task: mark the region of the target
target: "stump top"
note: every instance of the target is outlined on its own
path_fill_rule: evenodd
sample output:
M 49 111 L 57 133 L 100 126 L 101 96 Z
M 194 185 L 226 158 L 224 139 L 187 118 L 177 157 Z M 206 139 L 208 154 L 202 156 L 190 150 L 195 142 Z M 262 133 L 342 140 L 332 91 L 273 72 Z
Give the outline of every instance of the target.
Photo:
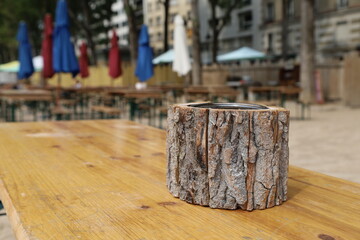
M 242 110 L 256 110 L 269 109 L 267 106 L 258 104 L 246 103 L 212 103 L 208 102 L 210 103 L 202 103 L 194 104 L 190 104 L 187 106 L 200 108 L 215 109 L 223 109 Z
M 203 102 L 200 102 L 196 103 L 192 103 L 178 104 L 174 105 L 183 108 L 203 108 L 208 109 L 214 111 L 219 110 L 240 111 L 284 111 L 288 112 L 289 110 L 286 109 L 281 107 L 273 106 L 269 106 L 261 104 L 251 103 L 219 103 Z
M 288 190 L 288 201 L 278 207 L 250 212 L 219 210 L 188 204 L 172 196 L 168 191 L 165 184 L 166 163 L 165 158 L 165 131 L 121 120 L 99 120 L 94 121 L 43 122 L 35 123 L 1 123 L 0 128 L 0 195 L 16 235 L 18 239 L 205 239 L 332 239 L 360 239 L 360 185 L 298 168 L 290 167 Z

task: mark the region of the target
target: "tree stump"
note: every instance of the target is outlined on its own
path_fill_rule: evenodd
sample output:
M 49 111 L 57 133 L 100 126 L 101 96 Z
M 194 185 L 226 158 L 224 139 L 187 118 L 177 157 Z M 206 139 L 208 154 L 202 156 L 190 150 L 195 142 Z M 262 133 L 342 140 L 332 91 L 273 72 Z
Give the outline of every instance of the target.
M 167 186 L 171 194 L 189 203 L 224 209 L 235 209 L 239 208 L 250 211 L 254 209 L 264 209 L 279 205 L 286 200 L 289 151 L 288 146 L 289 111 L 282 108 L 251 104 L 225 104 L 202 103 L 198 104 L 182 104 L 170 106 L 168 110 L 167 153 Z

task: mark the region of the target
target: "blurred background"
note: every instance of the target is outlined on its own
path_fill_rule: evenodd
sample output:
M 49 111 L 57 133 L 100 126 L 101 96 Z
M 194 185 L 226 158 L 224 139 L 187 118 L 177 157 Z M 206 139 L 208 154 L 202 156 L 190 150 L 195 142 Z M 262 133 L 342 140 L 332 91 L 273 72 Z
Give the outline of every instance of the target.
M 223 102 L 248 102 L 285 107 L 291 110 L 290 137 L 290 164 L 360 183 L 359 145 L 360 141 L 360 0 L 94 0 L 60 1 L 52 0 L 2 0 L 0 10 L 0 122 L 88 120 L 93 119 L 126 119 L 166 130 L 167 105 L 176 103 L 202 101 Z M 0 224 L 0 239 L 12 239 L 5 217 Z

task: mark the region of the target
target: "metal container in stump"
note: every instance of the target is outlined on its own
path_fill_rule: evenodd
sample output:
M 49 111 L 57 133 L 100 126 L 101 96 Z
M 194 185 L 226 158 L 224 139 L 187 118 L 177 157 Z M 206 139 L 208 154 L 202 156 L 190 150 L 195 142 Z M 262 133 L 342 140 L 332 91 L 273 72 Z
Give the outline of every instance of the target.
M 245 210 L 264 209 L 279 205 L 286 200 L 289 151 L 288 146 L 289 122 L 289 110 L 277 107 L 270 107 L 254 104 L 230 103 L 200 103 L 198 104 L 182 104 L 170 106 L 168 112 L 167 149 L 167 185 L 171 194 L 189 203 L 224 209 L 235 209 L 240 208 Z

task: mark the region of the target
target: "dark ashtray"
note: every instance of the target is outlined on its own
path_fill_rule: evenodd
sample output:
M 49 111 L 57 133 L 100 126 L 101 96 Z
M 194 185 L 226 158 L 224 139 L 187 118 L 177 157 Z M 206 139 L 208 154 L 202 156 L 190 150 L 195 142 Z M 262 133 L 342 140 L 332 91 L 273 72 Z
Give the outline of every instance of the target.
M 247 103 L 199 103 L 197 104 L 190 104 L 187 106 L 194 107 L 202 108 L 217 109 L 235 109 L 252 110 L 256 110 L 269 109 L 269 108 L 263 105 Z

